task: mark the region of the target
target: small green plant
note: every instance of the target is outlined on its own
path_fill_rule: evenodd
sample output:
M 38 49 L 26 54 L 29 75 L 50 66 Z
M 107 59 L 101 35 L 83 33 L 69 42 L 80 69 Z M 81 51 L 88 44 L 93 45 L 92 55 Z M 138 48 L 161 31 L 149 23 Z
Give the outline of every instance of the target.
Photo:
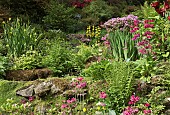
M 3 56 L 0 55 L 0 78 L 3 78 L 5 74 L 5 70 L 7 69 L 8 64 L 7 57 Z
M 4 30 L 3 37 L 5 41 L 6 46 L 8 51 L 8 56 L 12 58 L 15 58 L 20 56 L 26 52 L 26 51 L 31 50 L 35 50 L 36 46 L 37 46 L 40 39 L 42 35 L 37 33 L 36 32 L 35 28 L 31 27 L 29 23 L 23 23 L 21 19 L 18 18 L 13 21 L 9 21 L 6 23 L 4 23 L 3 28 Z
M 16 70 L 20 70 L 33 69 L 42 67 L 41 64 L 42 57 L 41 57 L 40 53 L 39 53 L 36 51 L 27 51 L 26 53 L 17 58 L 16 57 L 14 61 L 13 59 L 14 63 L 13 61 L 13 66 L 10 68 Z
M 21 114 L 33 114 L 33 108 L 34 110 L 33 106 L 34 105 L 30 102 L 33 101 L 33 97 L 29 97 L 29 100 L 24 99 L 19 102 L 19 103 L 15 101 L 15 100 L 11 98 L 12 99 L 7 99 L 6 102 L 7 103 L 5 103 L 0 106 L 0 110 L 2 113 L 3 114 L 11 114 L 16 115 L 20 113 Z

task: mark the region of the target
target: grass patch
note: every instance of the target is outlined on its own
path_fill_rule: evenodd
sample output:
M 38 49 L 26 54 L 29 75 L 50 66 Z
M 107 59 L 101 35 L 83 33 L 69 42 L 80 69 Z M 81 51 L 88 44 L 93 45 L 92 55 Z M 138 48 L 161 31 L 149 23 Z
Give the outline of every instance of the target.
M 7 99 L 12 98 L 16 100 L 20 101 L 21 97 L 20 97 L 16 95 L 16 90 L 24 86 L 25 82 L 15 81 L 0 80 L 0 93 L 1 91 L 0 96 L 0 105 L 1 105 L 6 102 Z

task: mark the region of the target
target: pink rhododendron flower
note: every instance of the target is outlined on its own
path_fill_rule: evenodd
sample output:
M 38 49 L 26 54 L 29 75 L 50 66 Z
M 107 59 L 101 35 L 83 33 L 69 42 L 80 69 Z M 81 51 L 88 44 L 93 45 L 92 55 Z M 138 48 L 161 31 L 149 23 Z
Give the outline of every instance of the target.
M 103 99 L 105 99 L 107 96 L 108 95 L 104 92 L 100 92 L 99 94 L 101 95 L 99 97 Z

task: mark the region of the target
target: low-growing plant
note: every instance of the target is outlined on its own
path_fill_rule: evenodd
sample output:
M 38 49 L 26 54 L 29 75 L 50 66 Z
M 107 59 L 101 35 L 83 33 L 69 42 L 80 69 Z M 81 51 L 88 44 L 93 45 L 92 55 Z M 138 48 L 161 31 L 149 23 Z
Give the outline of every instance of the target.
M 5 70 L 7 69 L 8 65 L 8 61 L 7 57 L 3 56 L 0 55 L 0 78 L 3 78 L 5 75 Z
M 36 51 L 27 51 L 27 52 L 19 57 L 14 59 L 13 65 L 10 69 L 18 70 L 22 70 L 31 69 L 40 68 L 42 67 L 41 62 L 42 62 L 42 58 L 41 54 Z
M 54 71 L 55 74 L 60 75 L 68 74 L 73 69 L 73 65 L 71 61 L 73 57 L 72 56 L 72 51 L 68 44 L 60 40 L 55 40 L 51 45 L 47 54 L 42 60 L 42 65 L 45 67 L 47 67 Z

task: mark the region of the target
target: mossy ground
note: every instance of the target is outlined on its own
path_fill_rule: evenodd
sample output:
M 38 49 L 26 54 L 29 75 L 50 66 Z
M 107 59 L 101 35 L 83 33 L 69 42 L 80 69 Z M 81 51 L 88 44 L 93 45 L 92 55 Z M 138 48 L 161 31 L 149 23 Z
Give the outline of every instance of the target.
M 25 84 L 25 82 L 14 81 L 0 80 L 0 93 L 1 91 L 0 96 L 0 105 L 1 105 L 7 101 L 5 100 L 12 98 L 16 100 L 20 101 L 21 97 L 17 96 L 16 94 L 16 90 L 24 86 Z

